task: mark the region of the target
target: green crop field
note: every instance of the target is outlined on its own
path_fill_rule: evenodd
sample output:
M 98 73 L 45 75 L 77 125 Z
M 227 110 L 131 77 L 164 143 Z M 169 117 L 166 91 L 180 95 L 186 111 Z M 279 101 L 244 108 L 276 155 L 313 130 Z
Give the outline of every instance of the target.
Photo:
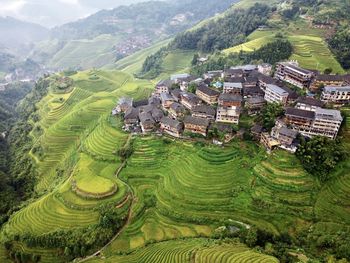
M 85 69 L 96 67 L 100 67 L 109 64 L 113 64 L 115 60 L 115 56 L 111 47 L 119 43 L 123 39 L 119 35 L 118 37 L 110 35 L 102 35 L 90 40 L 72 40 L 68 42 L 65 46 L 50 59 L 49 64 L 50 67 L 59 68 L 73 68 L 77 67 Z M 92 49 L 95 52 L 91 52 Z
M 241 51 L 251 52 L 260 48 L 275 39 L 276 33 L 283 32 L 291 43 L 293 47 L 293 54 L 290 59 L 298 61 L 301 67 L 323 71 L 327 68 L 332 68 L 334 73 L 343 74 L 344 70 L 329 49 L 323 37 L 324 31 L 317 29 L 310 28 L 305 22 L 298 21 L 281 31 L 277 29 L 275 30 L 257 30 L 247 37 L 247 42 L 224 50 L 223 54 L 236 53 Z
M 218 243 L 210 239 L 224 225 L 242 228 L 256 226 L 276 234 L 287 232 L 292 234 L 304 231 L 313 224 L 315 231 L 325 231 L 331 235 L 336 233 L 336 229 L 345 229 L 349 221 L 349 164 L 343 162 L 336 171 L 337 179 L 323 187 L 303 170 L 296 156 L 283 151 L 276 151 L 269 155 L 254 143 L 235 140 L 224 148 L 211 145 L 199 145 L 192 142 L 151 136 L 136 137 L 132 138 L 134 151 L 124 167 L 116 152 L 130 140 L 130 135 L 122 132 L 120 118 L 109 116 L 119 97 L 127 95 L 138 99 L 148 96 L 153 85 L 150 81 L 135 79 L 124 72 L 90 70 L 73 75 L 74 85 L 67 93 L 55 93 L 54 87 L 50 88 L 50 93 L 37 105 L 41 120 L 35 125 L 40 125 L 44 132 L 31 134 L 38 145 L 42 147 L 42 156 L 33 150 L 30 155 L 36 160 L 38 175 L 36 190 L 42 197 L 31 201 L 21 209 L 13 214 L 0 232 L 0 242 L 28 233 L 38 236 L 62 229 L 73 229 L 92 226 L 99 221 L 99 213 L 95 210 L 99 205 L 113 201 L 119 209 L 129 200 L 131 204 L 130 217 L 122 231 L 100 254 L 108 259 L 96 258 L 96 262 L 154 262 L 168 260 L 167 262 L 242 262 L 279 262 L 274 258 L 261 254 L 238 243 Z M 39 247 L 31 247 L 16 240 L 14 246 L 17 250 L 41 255 L 41 262 L 60 262 L 56 250 Z M 0 259 L 5 257 L 5 251 L 0 249 Z M 348 134 L 349 127 L 345 127 L 344 134 Z M 115 172 L 121 168 L 118 179 Z
M 263 262 L 270 263 L 279 262 L 277 259 L 251 250 L 239 243 L 227 243 L 219 244 L 216 242 L 206 239 L 190 239 L 182 241 L 168 241 L 150 245 L 127 256 L 114 256 L 107 259 L 99 260 L 92 260 L 88 262 L 95 263 L 102 262 L 135 263 L 141 262 L 148 263 L 164 262 L 171 263 L 188 263 L 192 262 L 205 263 L 227 263 L 232 262 L 239 263 L 247 262 L 245 263 Z

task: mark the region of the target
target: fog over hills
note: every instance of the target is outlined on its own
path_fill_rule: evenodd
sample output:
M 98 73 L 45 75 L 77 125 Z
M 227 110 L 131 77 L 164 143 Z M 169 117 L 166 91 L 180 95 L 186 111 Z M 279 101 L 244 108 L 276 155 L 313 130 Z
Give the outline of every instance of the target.
M 97 1 L 91 0 L 49 0 L 51 1 L 43 0 L 0 0 L 0 16 L 10 16 L 22 20 L 39 24 L 46 27 L 53 27 L 88 16 L 102 9 L 110 9 L 122 5 L 127 5 L 143 1 L 141 0 L 101 0 Z

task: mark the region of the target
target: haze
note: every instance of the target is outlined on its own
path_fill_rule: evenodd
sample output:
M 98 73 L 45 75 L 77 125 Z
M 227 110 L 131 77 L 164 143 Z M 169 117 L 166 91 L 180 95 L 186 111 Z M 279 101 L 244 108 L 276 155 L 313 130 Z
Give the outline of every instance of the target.
M 126 5 L 143 1 L 141 0 L 64 0 L 0 0 L 0 16 L 10 16 L 22 20 L 39 24 L 46 27 L 53 27 L 85 17 L 102 9 L 110 9 L 122 5 Z

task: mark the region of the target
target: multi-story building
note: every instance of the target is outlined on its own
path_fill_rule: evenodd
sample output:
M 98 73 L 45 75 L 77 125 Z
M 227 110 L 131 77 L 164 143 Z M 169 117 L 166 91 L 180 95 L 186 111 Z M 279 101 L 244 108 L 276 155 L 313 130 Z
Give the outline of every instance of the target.
M 300 97 L 297 101 L 295 108 L 303 110 L 311 111 L 315 111 L 318 108 L 323 108 L 325 103 L 321 101 L 311 97 Z
M 227 93 L 238 94 L 238 95 L 242 94 L 243 86 L 241 82 L 224 82 L 223 87 L 223 93 Z
M 174 118 L 179 118 L 184 117 L 185 113 L 185 107 L 182 105 L 176 102 L 172 103 L 168 111 L 171 117 L 172 116 Z
M 299 109 L 291 108 L 287 108 L 285 115 L 285 123 L 302 134 L 302 135 L 310 137 L 318 135 L 328 137 L 335 140 L 343 120 L 340 111 L 327 109 L 317 108 L 313 111 L 308 111 Z
M 224 78 L 228 78 L 226 77 L 230 78 L 243 77 L 244 75 L 244 70 L 240 68 L 229 68 L 231 69 L 227 69 L 222 72 L 221 77 Z
M 309 88 L 311 81 L 314 76 L 314 72 L 300 68 L 297 62 L 291 61 L 293 62 L 283 62 L 277 63 L 276 71 L 275 76 L 279 80 L 287 82 L 300 88 L 305 88 L 305 89 Z
M 266 102 L 264 98 L 260 96 L 256 96 L 258 97 L 251 97 L 246 99 L 245 106 L 248 111 L 248 114 L 251 115 L 258 114 L 266 104 Z
M 192 110 L 194 107 L 202 104 L 202 100 L 195 95 L 195 94 L 187 92 L 183 92 L 180 96 L 180 103 L 186 107 L 187 109 Z
M 216 122 L 221 122 L 226 123 L 237 124 L 239 123 L 240 113 L 240 108 L 238 107 L 231 107 L 219 106 L 217 109 Z
M 346 84 L 347 78 L 348 75 L 336 75 L 318 74 L 320 75 L 316 75 L 312 81 L 310 88 L 310 90 L 315 91 L 319 90 L 321 86 L 343 86 Z
M 163 93 L 160 94 L 162 105 L 165 109 L 168 109 L 171 105 L 171 104 L 175 102 L 176 100 L 171 94 L 163 92 Z
M 243 99 L 241 95 L 232 94 L 228 93 L 224 93 L 219 96 L 218 103 L 219 106 L 228 107 L 241 107 L 242 105 Z
M 198 134 L 205 136 L 207 135 L 207 132 L 209 127 L 210 121 L 204 118 L 199 118 L 190 116 L 186 116 L 184 120 L 185 130 L 185 132 L 195 133 Z
M 195 117 L 204 118 L 210 120 L 215 120 L 216 111 L 213 107 L 206 105 L 201 105 L 193 108 L 192 112 L 192 116 Z
M 327 103 L 344 104 L 348 104 L 350 101 L 350 86 L 326 86 L 323 91 L 322 93 L 321 100 Z
M 269 84 L 266 86 L 264 99 L 269 103 L 279 103 L 283 105 L 286 105 L 288 101 L 289 93 L 284 89 L 276 85 L 272 84 Z
M 155 88 L 155 90 L 154 95 L 158 97 L 160 97 L 161 93 L 168 93 L 171 88 L 173 82 L 170 80 L 163 80 L 159 81 Z
M 182 123 L 178 121 L 167 117 L 163 117 L 160 122 L 160 129 L 170 135 L 176 137 L 180 137 L 183 130 L 183 125 Z
M 263 63 L 263 64 L 258 65 L 258 71 L 263 74 L 269 76 L 271 74 L 272 70 L 272 65 L 267 63 Z
M 213 104 L 217 103 L 218 98 L 220 94 L 219 92 L 214 90 L 210 88 L 205 85 L 201 85 L 197 88 L 196 93 L 196 95 L 201 99 L 207 103 L 209 104 Z

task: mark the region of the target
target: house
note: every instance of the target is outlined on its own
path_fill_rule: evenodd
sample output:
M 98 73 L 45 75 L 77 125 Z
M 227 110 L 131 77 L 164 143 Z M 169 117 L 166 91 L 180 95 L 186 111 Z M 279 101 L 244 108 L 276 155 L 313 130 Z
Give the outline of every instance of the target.
M 290 129 L 283 125 L 279 125 L 277 124 L 276 126 L 272 128 L 271 135 L 272 138 L 276 139 L 279 143 L 278 147 L 284 149 L 293 153 L 295 153 L 297 149 L 297 145 L 295 142 L 297 138 L 298 132 L 294 130 Z
M 264 93 L 265 94 L 263 90 L 259 87 L 247 87 L 243 84 L 244 85 L 243 88 L 243 96 L 244 98 L 259 97 L 264 97 Z
M 163 93 L 169 93 L 170 90 L 173 83 L 171 80 L 162 80 L 160 81 L 159 81 L 155 88 L 155 90 L 154 95 L 157 97 L 161 97 L 159 96 Z
M 137 125 L 139 122 L 139 112 L 137 108 L 131 107 L 125 112 L 124 121 L 125 125 L 128 127 L 135 125 Z
M 230 77 L 228 78 L 237 77 L 242 77 L 244 76 L 244 72 L 243 69 L 239 68 L 229 68 L 231 69 L 227 69 L 222 72 L 221 77 L 223 78 L 225 78 Z
M 279 79 L 279 80 L 287 82 L 298 87 L 302 89 L 308 89 L 315 74 L 314 73 L 314 72 L 304 69 L 303 69 L 299 67 L 297 62 L 295 61 L 291 61 L 289 62 L 283 62 L 277 63 L 275 75 L 275 78 Z
M 258 87 L 259 87 L 264 91 L 265 91 L 268 85 L 274 85 L 279 84 L 276 82 L 278 81 L 273 78 L 272 77 L 261 74 L 259 74 L 257 75 L 258 81 Z
M 253 97 L 247 98 L 245 102 L 245 106 L 248 111 L 248 115 L 254 115 L 260 113 L 260 112 L 264 107 L 266 104 L 266 102 L 264 98 L 260 96 L 255 96 L 257 97 Z
M 275 138 L 271 136 L 268 132 L 263 132 L 261 135 L 260 143 L 265 146 L 265 148 L 271 151 L 279 146 L 280 146 L 280 142 Z
M 148 105 L 139 107 L 139 114 L 146 113 L 150 114 L 154 120 L 157 124 L 164 115 L 163 111 L 157 107 L 151 104 Z
M 243 84 L 243 88 L 254 88 L 258 86 L 258 81 L 259 81 L 258 77 L 254 76 L 247 76 L 245 79 L 245 80 Z
M 185 130 L 185 132 L 188 132 L 198 134 L 205 136 L 207 135 L 208 128 L 210 123 L 209 120 L 208 120 L 204 118 L 199 118 L 190 116 L 186 116 L 184 120 Z
M 208 71 L 207 73 L 203 74 L 203 78 L 206 79 L 212 79 L 216 78 L 221 77 L 221 76 L 223 72 L 222 70 L 218 70 L 214 71 Z
M 180 85 L 180 89 L 183 91 L 187 91 L 189 86 L 191 83 L 195 83 L 199 81 L 199 83 L 201 79 L 197 79 L 197 78 L 193 76 L 189 76 L 189 77 L 181 79 L 178 80 L 178 84 Z
M 161 101 L 160 98 L 153 96 L 151 96 L 148 100 L 148 105 L 153 105 L 151 106 L 158 107 L 158 109 L 161 105 Z
M 156 123 L 152 116 L 149 112 L 144 112 L 139 114 L 140 124 L 141 128 L 143 133 L 147 133 L 151 132 L 155 129 L 155 125 Z
M 216 121 L 216 122 L 229 123 L 234 124 L 238 124 L 239 122 L 240 112 L 240 108 L 238 107 L 231 107 L 219 106 L 217 110 Z
M 323 91 L 322 94 L 321 99 L 322 101 L 328 103 L 341 104 L 348 104 L 350 101 L 350 86 L 326 86 Z
M 168 111 L 171 117 L 172 116 L 174 118 L 179 118 L 184 117 L 186 110 L 184 106 L 176 102 L 175 102 L 173 103 L 172 103 Z
M 168 109 L 171 105 L 171 104 L 175 102 L 176 100 L 171 94 L 163 92 L 164 93 L 160 93 L 162 94 L 160 95 L 163 108 Z
M 180 138 L 183 130 L 183 125 L 182 123 L 178 121 L 167 117 L 163 117 L 160 122 L 160 129 L 164 132 L 170 135 L 178 138 L 179 136 Z
M 130 108 L 133 106 L 133 98 L 123 97 L 119 99 L 117 107 L 112 111 L 113 116 L 114 115 L 117 115 L 119 113 L 124 113 Z
M 312 81 L 312 83 L 309 90 L 316 91 L 320 89 L 320 87 L 331 86 L 342 86 L 346 85 L 347 75 L 340 75 L 322 74 L 317 74 Z
M 148 105 L 149 102 L 148 99 L 143 100 L 135 101 L 133 103 L 133 107 L 135 108 L 139 108 L 139 107 Z
M 177 74 L 171 75 L 170 80 L 175 83 L 178 84 L 179 84 L 179 82 L 183 79 L 185 79 L 191 76 L 190 74 L 184 73 L 182 74 Z
M 272 65 L 267 63 L 263 63 L 263 64 L 258 65 L 258 71 L 262 74 L 267 75 L 265 76 L 270 76 L 272 72 Z
M 250 129 L 252 135 L 254 139 L 255 140 L 260 142 L 261 138 L 261 134 L 265 131 L 264 130 L 263 126 L 259 125 L 260 124 L 255 124 L 251 129 L 251 131 Z
M 327 109 L 317 108 L 313 111 L 310 111 L 293 108 L 287 108 L 285 114 L 285 123 L 303 135 L 308 137 L 319 136 L 323 136 L 327 137 L 331 139 L 335 139 L 339 131 L 343 119 L 341 115 L 340 111 Z
M 295 108 L 303 110 L 311 111 L 315 111 L 317 108 L 321 108 L 324 107 L 325 103 L 321 101 L 311 97 L 300 97 L 299 99 L 298 97 L 297 103 L 295 107 Z
M 242 83 L 238 82 L 224 82 L 223 87 L 223 93 L 227 93 L 238 94 L 238 95 L 242 94 L 243 88 L 243 87 Z
M 181 95 L 183 91 L 180 89 L 174 89 L 170 91 L 170 93 L 177 102 L 179 102 L 181 98 Z
M 218 103 L 219 106 L 228 107 L 241 107 L 243 99 L 241 95 L 232 94 L 228 93 L 224 93 L 219 96 Z
M 196 95 L 201 99 L 207 103 L 209 104 L 213 104 L 217 103 L 218 98 L 220 93 L 219 92 L 214 90 L 210 88 L 205 85 L 199 85 L 196 91 Z
M 276 85 L 272 84 L 268 84 L 266 87 L 264 99 L 269 103 L 278 103 L 284 105 L 286 105 L 288 101 L 289 93 L 280 87 Z
M 187 109 L 192 110 L 193 108 L 194 107 L 202 104 L 202 100 L 195 95 L 195 94 L 187 92 L 183 92 L 181 95 L 181 98 L 180 103 L 186 107 Z
M 195 106 L 192 111 L 192 115 L 193 117 L 204 118 L 210 120 L 215 120 L 216 111 L 213 107 L 206 105 L 201 105 L 199 106 Z

